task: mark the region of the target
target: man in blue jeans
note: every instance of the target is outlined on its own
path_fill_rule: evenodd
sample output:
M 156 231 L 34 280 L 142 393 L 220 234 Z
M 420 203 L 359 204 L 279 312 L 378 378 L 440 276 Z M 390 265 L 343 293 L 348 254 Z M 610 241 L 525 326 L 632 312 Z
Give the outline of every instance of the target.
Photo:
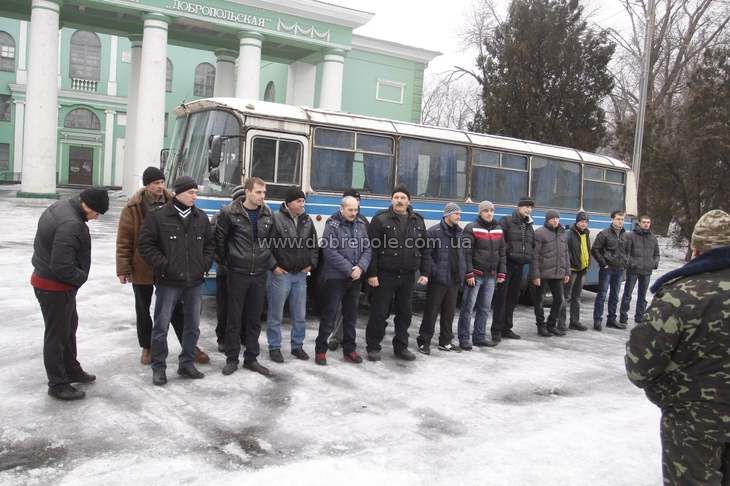
M 596 296 L 594 307 L 594 330 L 602 331 L 602 324 L 604 305 L 607 293 L 609 294 L 608 301 L 608 317 L 606 326 L 621 329 L 626 329 L 625 325 L 617 322 L 616 317 L 621 281 L 626 264 L 626 236 L 623 226 L 625 217 L 624 212 L 616 210 L 611 213 L 612 224 L 599 233 L 591 249 L 591 253 L 599 265 L 599 290 Z
M 166 384 L 167 334 L 173 310 L 179 301 L 183 302 L 184 324 L 182 346 L 177 373 L 185 378 L 198 379 L 205 377 L 193 364 L 198 339 L 203 277 L 211 266 L 215 249 L 213 230 L 205 213 L 194 205 L 197 197 L 197 183 L 190 176 L 177 177 L 174 185 L 175 197 L 159 209 L 148 213 L 140 230 L 139 243 L 139 254 L 153 268 L 156 286 L 156 300 L 151 345 L 151 362 L 153 373 L 153 384 L 159 386 Z
M 632 232 L 627 234 L 627 243 L 626 247 L 627 261 L 626 279 L 620 309 L 620 324 L 626 325 L 634 287 L 638 280 L 638 291 L 634 322 L 640 323 L 646 308 L 646 296 L 652 271 L 658 267 L 660 255 L 657 237 L 651 232 L 651 218 L 647 215 L 643 215 Z
M 506 246 L 501 225 L 494 219 L 495 207 L 490 201 L 482 201 L 479 205 L 479 214 L 476 221 L 467 225 L 464 231 L 463 244 L 466 272 L 465 278 L 467 286 L 464 291 L 458 324 L 458 333 L 459 345 L 462 350 L 470 351 L 473 345 L 478 347 L 495 346 L 497 342 L 486 340 L 486 327 L 496 284 L 504 282 L 506 269 Z M 476 306 L 476 312 L 471 344 L 469 340 L 471 317 Z
M 302 349 L 306 328 L 306 302 L 307 274 L 316 267 L 318 260 L 318 251 L 317 236 L 313 221 L 305 211 L 305 195 L 299 187 L 292 187 L 287 190 L 285 198 L 278 212 L 274 214 L 272 232 L 268 243 L 276 263 L 269 275 L 267 286 L 268 309 L 267 336 L 270 359 L 277 363 L 283 363 L 284 359 L 281 350 L 281 329 L 284 306 L 288 298 L 290 319 L 292 323 L 291 340 L 291 354 L 301 360 L 307 360 L 310 356 Z

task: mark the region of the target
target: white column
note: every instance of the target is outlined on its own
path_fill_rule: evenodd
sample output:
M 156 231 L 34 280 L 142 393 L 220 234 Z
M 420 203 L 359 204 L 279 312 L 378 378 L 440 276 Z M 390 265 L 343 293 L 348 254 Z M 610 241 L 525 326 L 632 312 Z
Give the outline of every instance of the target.
M 294 62 L 288 65 L 288 69 L 286 103 L 292 105 L 314 107 L 316 76 L 316 65 L 300 62 Z
M 239 53 L 235 96 L 239 98 L 244 98 L 256 100 L 259 99 L 260 84 L 261 49 L 263 36 L 257 32 L 241 31 L 239 34 Z
M 61 61 L 62 35 L 63 33 L 59 24 L 58 37 L 58 41 L 57 64 L 57 85 L 59 90 L 62 89 L 62 74 Z M 55 0 L 50 0 L 53 1 Z
M 103 174 L 102 185 L 108 186 L 112 186 L 112 168 L 114 144 L 114 138 L 115 118 L 116 112 L 113 110 L 105 110 L 105 129 L 103 165 Z
M 118 41 L 118 37 L 115 35 L 110 35 L 110 50 L 109 73 L 109 77 L 107 85 L 107 94 L 111 96 L 117 96 L 117 61 Z
M 236 52 L 228 49 L 219 49 L 215 51 L 216 59 L 216 71 L 214 89 L 214 97 L 234 97 L 236 88 L 235 81 L 235 72 Z
M 320 88 L 320 94 L 319 107 L 327 109 L 339 111 L 341 109 L 344 62 L 344 51 L 340 49 L 330 49 L 325 53 L 322 65 L 322 76 Z
M 59 21 L 60 4 L 56 1 L 44 0 L 32 0 L 30 32 L 28 78 L 24 132 L 33 134 L 33 141 L 23 152 L 21 195 L 56 195 L 56 165 L 58 106 L 58 88 L 56 83 L 58 59 Z
M 15 107 L 14 130 L 13 157 L 13 172 L 18 173 L 22 172 L 23 160 L 24 127 L 25 113 L 25 100 L 14 100 Z
M 28 41 L 28 21 L 20 21 L 19 26 L 19 38 L 16 52 L 18 59 L 18 63 L 16 73 L 16 84 L 27 84 L 27 58 L 26 53 Z
M 129 36 L 130 42 L 130 53 L 131 57 L 130 72 L 128 84 L 127 102 L 125 146 L 124 155 L 123 159 L 117 159 L 117 173 L 124 174 L 120 178 L 116 178 L 116 184 L 122 184 L 124 194 L 130 195 L 135 191 L 138 186 L 138 177 L 135 173 L 135 168 L 133 156 L 135 151 L 133 150 L 135 137 L 134 128 L 136 126 L 137 112 L 137 95 L 139 88 L 140 69 L 142 46 L 142 36 L 137 35 Z

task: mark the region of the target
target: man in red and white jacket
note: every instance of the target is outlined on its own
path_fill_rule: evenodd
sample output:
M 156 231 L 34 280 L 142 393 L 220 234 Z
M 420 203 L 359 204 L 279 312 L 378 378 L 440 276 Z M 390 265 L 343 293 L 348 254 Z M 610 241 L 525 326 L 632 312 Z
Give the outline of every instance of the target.
M 472 345 L 469 341 L 471 316 L 476 304 L 476 313 L 472 338 L 473 345 L 481 347 L 497 345 L 494 341 L 487 340 L 486 333 L 486 325 L 489 315 L 496 284 L 504 281 L 506 269 L 506 246 L 501 226 L 494 218 L 495 207 L 490 201 L 482 201 L 479 205 L 479 214 L 476 221 L 467 225 L 464 231 L 463 243 L 466 266 L 466 274 L 465 278 L 467 286 L 462 297 L 462 305 L 458 326 L 459 345 L 464 350 L 472 350 Z

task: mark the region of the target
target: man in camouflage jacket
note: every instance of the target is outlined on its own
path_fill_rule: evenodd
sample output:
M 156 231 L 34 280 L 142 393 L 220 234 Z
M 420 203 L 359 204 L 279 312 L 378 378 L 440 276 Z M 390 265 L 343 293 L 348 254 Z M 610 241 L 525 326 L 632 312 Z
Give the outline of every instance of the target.
M 628 377 L 637 386 L 644 390 L 648 398 L 662 410 L 661 431 L 664 485 L 711 485 L 730 484 L 730 342 L 730 214 L 714 209 L 702 216 L 695 227 L 692 239 L 693 259 L 682 267 L 666 274 L 656 281 L 652 288 L 655 297 L 643 321 L 632 330 L 627 346 L 625 361 Z

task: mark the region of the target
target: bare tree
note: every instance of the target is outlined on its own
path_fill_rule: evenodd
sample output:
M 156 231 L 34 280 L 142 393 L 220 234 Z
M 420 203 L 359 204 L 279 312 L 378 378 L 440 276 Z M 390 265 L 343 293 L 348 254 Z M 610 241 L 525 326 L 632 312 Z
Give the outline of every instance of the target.
M 451 72 L 434 79 L 426 86 L 423 98 L 421 123 L 425 124 L 467 130 L 473 121 L 476 112 L 480 107 L 480 99 L 478 85 L 470 80 L 459 76 L 457 72 Z

